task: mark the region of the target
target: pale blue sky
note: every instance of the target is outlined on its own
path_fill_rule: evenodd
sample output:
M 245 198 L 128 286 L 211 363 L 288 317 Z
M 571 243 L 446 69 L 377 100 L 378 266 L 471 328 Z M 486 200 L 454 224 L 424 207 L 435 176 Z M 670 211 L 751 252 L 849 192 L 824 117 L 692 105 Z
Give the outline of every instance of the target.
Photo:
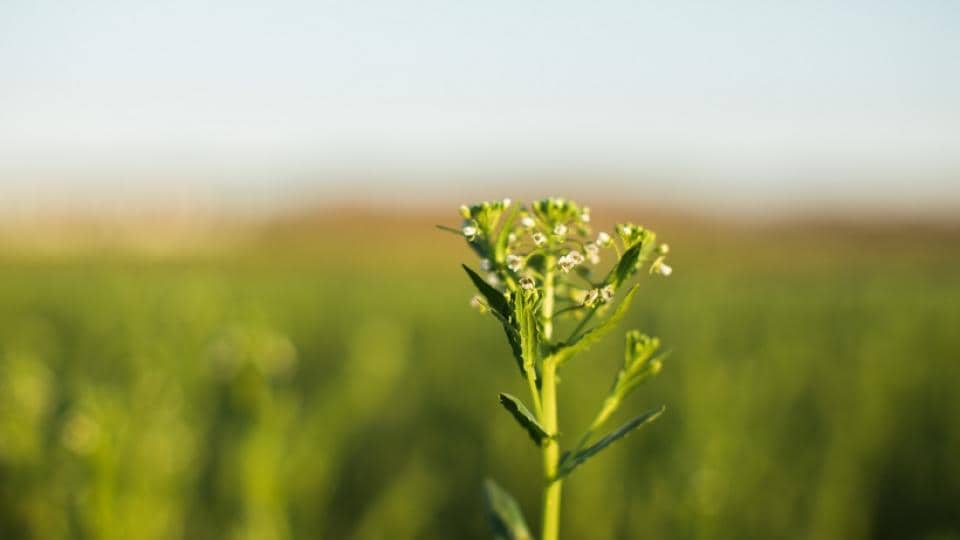
M 606 179 L 607 194 L 625 178 L 642 178 L 645 185 L 624 187 L 631 196 L 644 192 L 700 206 L 717 197 L 743 205 L 823 200 L 882 205 L 906 203 L 916 210 L 960 208 L 960 3 L 949 1 L 853 2 L 366 2 L 30 1 L 6 0 L 0 3 L 0 200 L 13 205 L 35 204 L 48 198 L 185 199 L 199 197 L 276 200 L 300 192 L 359 200 L 450 196 L 485 192 L 466 178 L 497 173 L 502 180 L 571 171 Z

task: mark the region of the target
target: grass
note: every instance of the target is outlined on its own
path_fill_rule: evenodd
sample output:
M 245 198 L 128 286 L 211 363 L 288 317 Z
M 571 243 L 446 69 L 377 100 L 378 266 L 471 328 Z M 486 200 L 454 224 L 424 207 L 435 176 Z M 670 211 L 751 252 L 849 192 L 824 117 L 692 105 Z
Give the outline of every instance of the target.
M 539 505 L 539 455 L 496 404 L 496 390 L 525 393 L 498 329 L 466 306 L 473 292 L 454 261 L 472 259 L 461 242 L 430 229 L 427 221 L 337 219 L 333 221 L 280 223 L 251 230 L 228 250 L 193 250 L 187 255 L 140 254 L 94 247 L 64 255 L 8 249 L 0 257 L 0 538 L 488 538 L 480 491 L 484 475 L 493 475 L 516 496 L 530 517 Z M 561 529 L 565 538 L 960 538 L 960 464 L 953 455 L 960 446 L 960 254 L 956 229 L 819 225 L 752 227 L 650 222 L 673 246 L 674 276 L 642 291 L 623 328 L 640 328 L 676 346 L 660 377 L 631 398 L 629 411 L 669 402 L 670 414 L 585 465 L 591 473 L 570 477 Z M 622 354 L 620 341 L 611 339 L 566 368 L 579 384 L 559 387 L 560 431 L 574 433 L 587 424 Z

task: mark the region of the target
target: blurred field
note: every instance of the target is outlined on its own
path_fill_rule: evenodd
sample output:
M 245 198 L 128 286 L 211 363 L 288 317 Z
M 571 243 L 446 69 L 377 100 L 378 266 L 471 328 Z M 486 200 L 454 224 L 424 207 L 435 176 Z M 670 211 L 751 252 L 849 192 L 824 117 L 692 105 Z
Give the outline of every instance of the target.
M 495 402 L 498 391 L 526 394 L 496 324 L 468 308 L 471 289 L 458 264 L 473 261 L 462 242 L 431 227 L 440 220 L 455 224 L 455 214 L 428 219 L 354 214 L 287 218 L 250 225 L 176 226 L 161 221 L 130 231 L 65 223 L 4 231 L 0 250 L 0 538 L 169 538 L 330 539 L 488 538 L 480 494 L 481 479 L 491 475 L 519 498 L 532 524 L 537 524 L 539 463 L 535 449 Z M 672 278 L 644 280 L 641 298 L 623 330 L 636 327 L 659 337 L 674 351 L 662 375 L 633 396 L 625 414 L 665 402 L 669 410 L 660 420 L 582 467 L 565 488 L 563 535 L 570 539 L 687 538 L 960 539 L 960 228 L 861 223 L 729 224 L 678 217 L 638 216 L 671 244 Z M 566 369 L 560 397 L 562 431 L 574 438 L 595 411 L 623 353 L 618 336 Z

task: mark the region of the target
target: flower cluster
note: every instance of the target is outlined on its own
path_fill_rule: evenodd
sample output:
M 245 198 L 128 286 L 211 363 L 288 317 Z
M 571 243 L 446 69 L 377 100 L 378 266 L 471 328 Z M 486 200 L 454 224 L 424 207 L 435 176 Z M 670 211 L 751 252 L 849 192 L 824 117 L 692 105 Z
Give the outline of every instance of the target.
M 565 273 L 570 271 L 574 267 L 580 264 L 584 261 L 583 254 L 582 256 L 578 250 L 570 250 L 567 254 L 560 257 L 557 262 L 558 267 Z
M 592 307 L 610 302 L 614 297 L 615 291 L 612 285 L 607 285 L 601 288 L 590 289 L 586 292 L 582 301 L 582 305 Z
M 481 259 L 480 266 L 488 283 L 505 292 L 543 288 L 545 275 L 557 271 L 556 291 L 582 306 L 597 307 L 610 302 L 624 279 L 634 274 L 640 266 L 653 259 L 649 266 L 650 273 L 668 277 L 673 269 L 664 261 L 669 250 L 667 244 L 657 244 L 655 234 L 648 229 L 631 223 L 618 224 L 610 231 L 591 232 L 591 210 L 567 199 L 552 197 L 535 201 L 527 205 L 513 203 L 510 199 L 460 206 L 460 213 L 463 219 L 460 232 Z

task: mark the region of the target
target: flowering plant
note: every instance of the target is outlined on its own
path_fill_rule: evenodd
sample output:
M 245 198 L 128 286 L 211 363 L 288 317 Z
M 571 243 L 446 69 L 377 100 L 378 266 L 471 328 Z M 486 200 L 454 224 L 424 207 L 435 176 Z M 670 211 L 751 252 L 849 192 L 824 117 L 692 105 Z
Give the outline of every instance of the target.
M 664 354 L 658 354 L 659 341 L 634 330 L 627 333 L 625 359 L 595 418 L 572 448 L 561 453 L 557 408 L 558 369 L 602 338 L 624 317 L 637 291 L 637 285 L 628 288 L 628 282 L 648 260 L 650 273 L 668 277 L 673 269 L 664 261 L 669 250 L 667 244 L 657 244 L 654 231 L 632 224 L 617 224 L 613 235 L 601 231 L 594 237 L 590 229 L 591 215 L 589 209 L 563 198 L 546 198 L 525 206 L 513 204 L 509 199 L 460 207 L 463 222 L 460 229 L 447 229 L 462 235 L 480 259 L 480 272 L 462 266 L 479 292 L 470 304 L 500 322 L 520 373 L 529 389 L 531 408 L 518 398 L 502 392 L 498 400 L 542 451 L 544 491 L 543 496 L 541 540 L 558 539 L 562 480 L 594 455 L 637 428 L 657 418 L 665 408 L 661 406 L 645 412 L 598 439 L 596 435 L 635 387 L 661 370 Z M 532 538 L 516 501 L 492 480 L 487 480 L 486 491 L 491 521 L 496 537 L 515 540 Z M 555 329 L 568 322 L 571 329 L 564 339 L 555 338 Z

